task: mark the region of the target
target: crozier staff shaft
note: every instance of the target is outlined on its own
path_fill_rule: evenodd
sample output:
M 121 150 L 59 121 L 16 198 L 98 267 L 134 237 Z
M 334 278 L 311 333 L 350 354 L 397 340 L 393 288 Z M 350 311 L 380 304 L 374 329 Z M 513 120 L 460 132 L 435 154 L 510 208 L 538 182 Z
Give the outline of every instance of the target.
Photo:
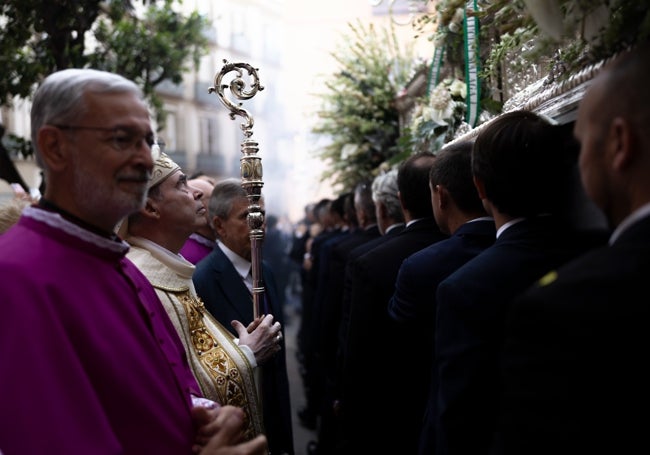
M 264 286 L 262 278 L 262 248 L 264 237 L 264 215 L 261 210 L 260 201 L 263 184 L 263 173 L 261 159 L 258 155 L 258 142 L 253 139 L 253 118 L 242 106 L 242 102 L 233 102 L 225 96 L 225 89 L 229 88 L 232 95 L 239 100 L 247 100 L 253 97 L 259 91 L 265 89 L 259 83 L 257 69 L 246 63 L 230 63 L 223 59 L 224 65 L 215 77 L 214 86 L 208 89 L 209 93 L 216 93 L 221 101 L 230 111 L 230 117 L 234 120 L 236 116 L 241 116 L 244 120 L 241 126 L 244 136 L 241 146 L 240 171 L 242 186 L 246 192 L 249 203 L 247 221 L 250 229 L 251 251 L 251 271 L 253 282 L 252 292 L 254 317 L 261 315 L 264 296 Z M 234 77 L 229 84 L 223 84 L 223 78 L 230 73 L 234 73 Z M 250 81 L 250 89 L 246 89 L 246 82 L 243 78 L 245 70 Z

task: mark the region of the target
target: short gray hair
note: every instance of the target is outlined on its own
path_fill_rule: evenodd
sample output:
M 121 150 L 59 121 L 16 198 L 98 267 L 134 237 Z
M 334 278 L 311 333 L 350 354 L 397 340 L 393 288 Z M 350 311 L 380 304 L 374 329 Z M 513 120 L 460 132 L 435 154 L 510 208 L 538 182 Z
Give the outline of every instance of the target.
M 403 214 L 398 194 L 398 187 L 397 183 L 398 171 L 397 169 L 392 169 L 389 171 L 381 174 L 376 177 L 372 184 L 372 198 L 375 204 L 382 203 L 387 209 L 390 216 L 395 219 L 399 219 L 403 218 Z
M 36 91 L 33 100 L 31 110 L 31 137 L 38 165 L 43 167 L 37 140 L 38 132 L 43 125 L 50 123 L 54 124 L 73 122 L 87 114 L 87 108 L 83 97 L 86 92 L 105 93 L 120 93 L 129 92 L 134 94 L 143 100 L 144 96 L 142 90 L 133 82 L 117 74 L 93 69 L 67 69 L 50 74 Z
M 235 178 L 227 178 L 216 183 L 212 191 L 208 207 L 210 221 L 216 216 L 222 219 L 227 219 L 235 201 L 241 198 L 247 198 L 247 191 L 242 186 L 240 180 Z

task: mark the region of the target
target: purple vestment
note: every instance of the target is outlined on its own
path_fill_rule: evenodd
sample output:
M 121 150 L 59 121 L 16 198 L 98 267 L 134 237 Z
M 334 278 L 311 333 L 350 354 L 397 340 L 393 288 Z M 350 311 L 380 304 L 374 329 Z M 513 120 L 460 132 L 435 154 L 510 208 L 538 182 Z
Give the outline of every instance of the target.
M 191 234 L 191 235 L 183 246 L 179 253 L 188 261 L 195 265 L 212 251 L 216 244 L 216 242 L 200 235 L 195 233 Z
M 195 432 L 190 414 L 190 393 L 200 395 L 177 334 L 149 282 L 125 256 L 128 244 L 101 237 L 61 218 L 58 214 L 28 207 L 17 225 L 0 237 L 0 415 L 0 451 L 3 455 L 24 454 L 190 454 Z

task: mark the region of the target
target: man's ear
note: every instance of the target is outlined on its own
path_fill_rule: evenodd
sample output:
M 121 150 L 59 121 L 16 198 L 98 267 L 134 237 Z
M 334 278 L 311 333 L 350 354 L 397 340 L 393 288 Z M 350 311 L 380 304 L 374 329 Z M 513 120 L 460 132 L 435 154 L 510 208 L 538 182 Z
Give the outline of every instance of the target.
M 607 147 L 612 154 L 612 165 L 615 170 L 620 171 L 628 167 L 635 159 L 635 152 L 637 149 L 632 142 L 634 141 L 632 130 L 627 119 L 621 117 L 615 117 L 612 121 L 610 128 Z
M 449 201 L 449 194 L 445 187 L 441 185 L 436 185 L 436 191 L 438 199 L 438 205 L 440 209 L 445 209 L 448 207 Z
M 481 179 L 475 176 L 473 176 L 473 181 L 476 188 L 479 196 L 481 200 L 487 199 L 485 190 L 484 183 Z
M 223 230 L 223 221 L 220 217 L 215 215 L 214 218 L 213 216 L 210 223 L 214 231 L 221 237 L 221 234 Z
M 376 201 L 376 210 L 377 218 L 378 220 L 383 219 L 385 219 L 387 215 L 387 211 L 386 207 L 382 202 L 378 201 L 377 203 Z
M 55 172 L 60 171 L 66 167 L 68 163 L 67 142 L 64 132 L 54 126 L 44 125 L 39 130 L 37 136 L 38 147 L 41 157 L 48 169 Z
M 149 218 L 157 218 L 161 215 L 158 209 L 158 202 L 154 199 L 147 196 L 144 207 L 140 211 L 143 216 Z
M 401 209 L 402 207 L 402 211 L 404 211 L 404 207 L 405 205 L 403 201 L 403 197 L 402 196 L 401 191 L 398 191 L 397 193 L 398 199 L 400 203 Z

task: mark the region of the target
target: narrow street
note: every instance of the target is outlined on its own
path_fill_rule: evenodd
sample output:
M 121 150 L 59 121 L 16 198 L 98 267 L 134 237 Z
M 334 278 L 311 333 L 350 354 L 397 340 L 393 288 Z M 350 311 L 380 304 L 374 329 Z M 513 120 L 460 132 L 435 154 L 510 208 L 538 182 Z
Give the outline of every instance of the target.
M 299 365 L 296 356 L 297 342 L 296 337 L 300 322 L 300 315 L 295 313 L 289 306 L 287 322 L 285 326 L 285 336 L 287 352 L 287 368 L 290 387 L 293 430 L 295 455 L 308 455 L 307 446 L 309 442 L 316 439 L 316 432 L 305 428 L 300 423 L 297 413 L 305 404 L 305 398 L 299 369 Z

